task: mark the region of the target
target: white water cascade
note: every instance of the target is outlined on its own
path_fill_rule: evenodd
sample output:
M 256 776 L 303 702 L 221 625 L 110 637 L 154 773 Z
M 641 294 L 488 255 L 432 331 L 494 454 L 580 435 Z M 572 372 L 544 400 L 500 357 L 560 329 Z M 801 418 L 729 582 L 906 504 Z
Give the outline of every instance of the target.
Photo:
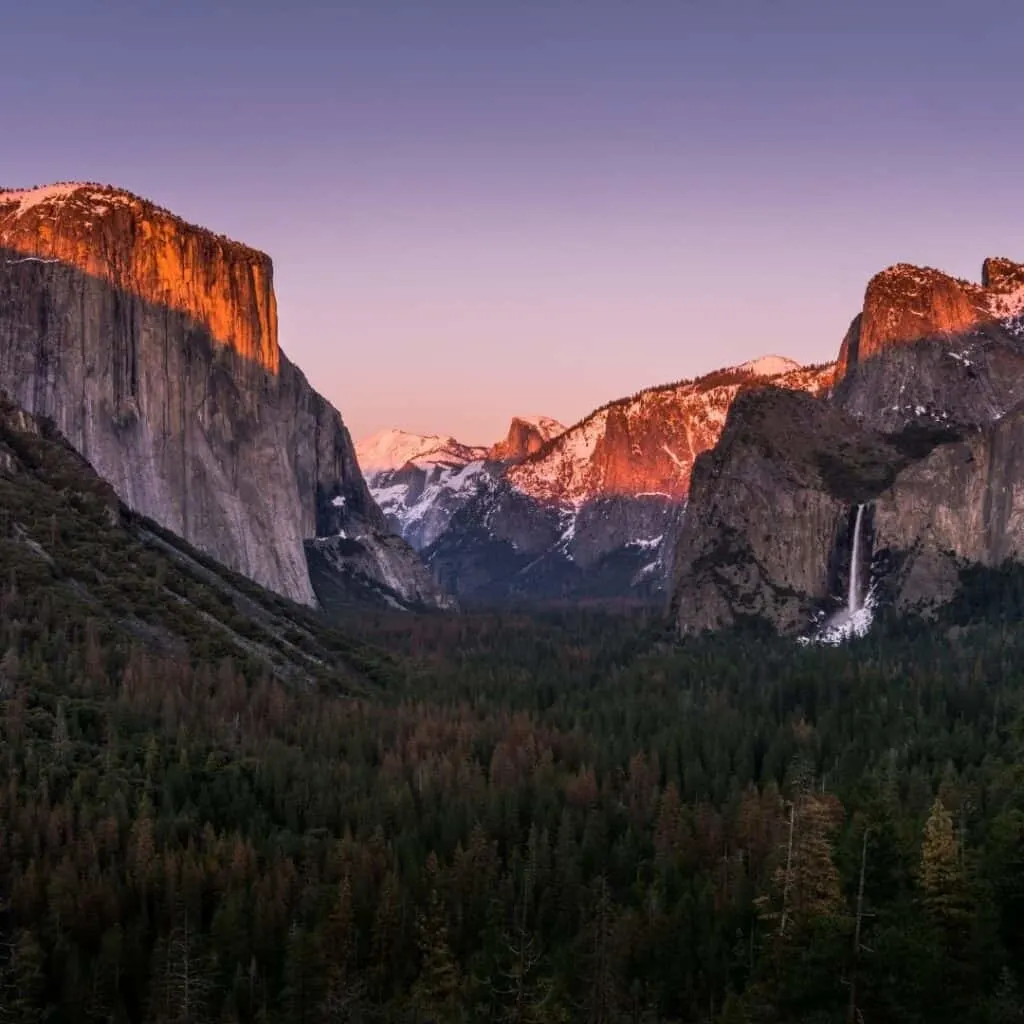
M 854 520 L 849 580 L 846 605 L 825 620 L 819 620 L 817 627 L 798 640 L 802 644 L 817 644 L 837 645 L 858 637 L 863 637 L 869 630 L 873 619 L 875 602 L 870 583 L 870 558 L 866 584 L 862 564 L 863 558 L 862 554 L 865 505 L 858 503 Z
M 862 608 L 862 597 L 859 584 L 860 570 L 860 550 L 864 504 L 858 504 L 854 527 L 847 606 L 847 616 L 851 618 Z

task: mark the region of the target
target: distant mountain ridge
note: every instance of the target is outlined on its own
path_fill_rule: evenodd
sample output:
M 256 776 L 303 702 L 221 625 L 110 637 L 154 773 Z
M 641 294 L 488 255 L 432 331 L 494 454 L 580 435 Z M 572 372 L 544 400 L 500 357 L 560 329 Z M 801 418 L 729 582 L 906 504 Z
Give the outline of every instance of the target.
M 630 597 L 652 598 L 664 589 L 675 528 L 689 491 L 690 472 L 696 456 L 716 442 L 733 399 L 741 389 L 769 384 L 817 392 L 832 386 L 833 366 L 804 367 L 784 357 L 768 356 L 696 378 L 651 388 L 601 406 L 568 429 L 549 419 L 526 444 L 520 443 L 526 418 L 514 418 L 505 441 L 487 448 L 466 445 L 445 436 L 416 437 L 396 431 L 376 435 L 356 445 L 374 497 L 393 526 L 418 550 L 443 586 L 464 599 L 486 601 Z M 370 464 L 386 461 L 381 449 L 387 449 L 391 468 L 373 472 Z
M 433 435 L 420 435 L 397 429 L 385 429 L 356 443 L 356 455 L 364 474 L 376 473 L 401 469 L 410 464 L 423 467 L 444 466 L 457 467 L 486 456 L 488 448 L 462 444 L 451 436 Z

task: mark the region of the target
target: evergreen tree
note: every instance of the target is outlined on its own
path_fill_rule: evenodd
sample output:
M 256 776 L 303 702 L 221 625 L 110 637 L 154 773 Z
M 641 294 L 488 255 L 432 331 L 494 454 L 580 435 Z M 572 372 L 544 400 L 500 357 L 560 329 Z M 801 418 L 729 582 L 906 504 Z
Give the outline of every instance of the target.
M 323 966 L 314 936 L 294 921 L 289 929 L 285 955 L 283 997 L 285 1021 L 289 1024 L 312 1024 L 322 1020 L 323 990 Z
M 5 1024 L 35 1024 L 50 1018 L 50 1008 L 46 985 L 45 953 L 31 931 L 25 930 L 20 933 L 11 948 L 9 958 L 0 975 L 0 1023 Z
M 963 852 L 955 834 L 952 817 L 937 797 L 932 805 L 924 830 L 919 875 L 924 913 L 934 932 L 934 964 L 933 1009 L 936 1019 L 956 1020 L 969 1011 L 974 970 L 971 960 L 972 922 L 971 900 L 963 863 Z
M 461 1002 L 464 984 L 460 969 L 449 945 L 447 911 L 439 889 L 440 871 L 436 853 L 430 853 L 425 870 L 427 893 L 424 908 L 417 920 L 417 944 L 420 962 L 419 974 L 413 987 L 412 996 L 420 1024 L 445 1024 L 456 1021 L 461 1015 Z
M 357 966 L 357 938 L 353 907 L 351 879 L 347 875 L 339 886 L 335 904 L 322 933 L 323 943 L 320 959 L 326 966 L 326 990 L 321 1007 L 321 1019 L 328 1022 L 355 1022 L 361 1019 L 363 988 Z

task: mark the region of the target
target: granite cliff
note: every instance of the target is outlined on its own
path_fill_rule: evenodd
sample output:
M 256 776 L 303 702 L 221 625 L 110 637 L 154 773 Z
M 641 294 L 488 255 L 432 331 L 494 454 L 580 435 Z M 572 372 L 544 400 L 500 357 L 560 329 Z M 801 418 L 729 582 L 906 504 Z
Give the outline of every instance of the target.
M 3 567 L 6 608 L 16 621 L 24 616 L 24 600 L 44 607 L 69 632 L 88 623 L 96 632 L 157 659 L 192 659 L 215 663 L 222 658 L 261 665 L 263 672 L 297 689 L 328 688 L 337 692 L 359 693 L 387 679 L 388 657 L 340 631 L 327 617 L 261 587 L 205 555 L 159 525 L 125 506 L 108 483 L 66 442 L 50 420 L 32 416 L 0 394 L 0 563 Z
M 664 593 L 676 526 L 687 497 L 694 458 L 717 441 L 731 403 L 740 391 L 770 383 L 817 392 L 831 385 L 833 367 L 802 368 L 789 360 L 771 356 L 699 378 L 649 389 L 601 407 L 568 429 L 545 418 L 514 418 L 505 439 L 487 449 L 462 445 L 451 438 L 424 437 L 415 442 L 400 432 L 376 436 L 356 446 L 373 494 L 395 527 L 419 550 L 442 585 L 464 600 L 487 602 L 624 598 L 650 599 Z
M 973 564 L 991 566 L 1024 556 L 1024 458 L 1019 453 L 1024 431 L 1024 334 L 1022 318 L 1024 268 L 1003 259 L 986 261 L 980 286 L 958 281 L 938 272 L 898 266 L 875 277 L 868 286 L 863 309 L 843 341 L 836 386 L 821 399 L 771 389 L 745 395 L 733 405 L 719 445 L 696 461 L 687 516 L 676 549 L 672 606 L 683 633 L 722 628 L 749 616 L 766 619 L 783 632 L 812 631 L 856 611 L 849 603 L 851 573 L 863 576 L 866 600 L 925 612 L 955 595 L 961 569 Z M 854 537 L 859 535 L 859 554 L 854 561 Z
M 871 279 L 867 287 L 862 310 L 854 320 L 842 344 L 837 362 L 837 379 L 842 379 L 848 371 L 895 346 L 914 343 L 924 339 L 949 338 L 991 325 L 997 325 L 1018 314 L 1024 301 L 1024 267 L 1006 258 L 990 258 L 983 261 L 981 285 L 953 277 L 936 269 L 900 263 L 884 270 Z
M 488 458 L 493 461 L 510 463 L 519 462 L 541 450 L 550 441 L 565 432 L 565 426 L 550 417 L 532 417 L 526 418 L 517 416 L 512 419 L 506 438 L 492 446 L 488 453 Z
M 28 412 L 51 417 L 62 434 L 131 507 L 255 582 L 308 605 L 318 600 L 307 562 L 307 546 L 323 551 L 358 544 L 357 556 L 331 552 L 336 588 L 394 603 L 438 603 L 440 593 L 412 551 L 392 537 L 363 480 L 348 433 L 337 411 L 314 390 L 279 348 L 271 261 L 263 254 L 193 225 L 125 191 L 94 185 L 68 184 L 0 193 L 0 387 Z

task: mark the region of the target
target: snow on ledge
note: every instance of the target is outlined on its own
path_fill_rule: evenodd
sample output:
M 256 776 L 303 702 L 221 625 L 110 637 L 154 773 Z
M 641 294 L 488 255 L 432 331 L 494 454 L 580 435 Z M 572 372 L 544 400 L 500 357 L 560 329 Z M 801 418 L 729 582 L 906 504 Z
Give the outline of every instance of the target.
M 801 364 L 786 357 L 775 355 L 768 355 L 746 362 L 737 367 L 737 370 L 759 377 L 772 377 L 801 369 Z

